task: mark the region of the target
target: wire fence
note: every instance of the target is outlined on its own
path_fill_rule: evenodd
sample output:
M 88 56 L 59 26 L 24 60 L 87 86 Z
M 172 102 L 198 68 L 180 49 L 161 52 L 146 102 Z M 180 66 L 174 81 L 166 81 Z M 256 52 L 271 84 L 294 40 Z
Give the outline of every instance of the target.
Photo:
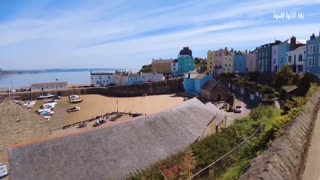
M 219 158 L 215 161 L 199 171 L 189 178 L 189 180 L 190 180 L 199 175 L 203 172 L 217 163 L 238 149 L 243 145 L 245 144 L 255 136 L 260 130 L 262 126 L 260 123 L 260 126 L 256 129 L 254 133 L 240 143 L 234 148 Z

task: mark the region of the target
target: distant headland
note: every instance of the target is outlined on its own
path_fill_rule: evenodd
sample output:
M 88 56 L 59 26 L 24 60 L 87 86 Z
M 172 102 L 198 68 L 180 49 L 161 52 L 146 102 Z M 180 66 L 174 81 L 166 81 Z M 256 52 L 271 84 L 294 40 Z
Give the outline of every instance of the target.
M 51 69 L 33 70 L 1 70 L 0 68 L 0 75 L 13 74 L 29 74 L 44 73 L 48 73 L 65 72 L 73 72 L 90 71 L 110 71 L 121 70 L 125 70 L 127 69 L 119 68 L 74 68 L 70 69 Z

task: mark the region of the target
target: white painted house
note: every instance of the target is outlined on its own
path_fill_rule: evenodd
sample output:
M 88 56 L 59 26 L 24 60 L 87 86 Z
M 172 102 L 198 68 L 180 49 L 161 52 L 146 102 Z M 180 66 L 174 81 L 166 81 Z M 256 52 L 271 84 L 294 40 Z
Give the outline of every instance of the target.
M 306 46 L 301 46 L 291 51 L 287 51 L 287 61 L 288 65 L 292 66 L 294 72 L 301 73 L 305 72 L 305 68 L 306 52 Z
M 179 60 L 175 59 L 171 61 L 171 73 L 174 75 L 178 74 L 178 61 Z
M 141 81 L 144 82 L 152 82 L 163 81 L 165 78 L 163 74 L 149 73 L 143 73 L 139 76 L 141 77 Z
M 111 84 L 115 84 L 114 81 L 114 75 L 113 73 L 101 72 L 91 72 L 91 85 L 94 86 L 106 86 Z
M 31 91 L 49 91 L 64 90 L 68 88 L 67 82 L 51 82 L 47 83 L 36 83 L 31 85 Z

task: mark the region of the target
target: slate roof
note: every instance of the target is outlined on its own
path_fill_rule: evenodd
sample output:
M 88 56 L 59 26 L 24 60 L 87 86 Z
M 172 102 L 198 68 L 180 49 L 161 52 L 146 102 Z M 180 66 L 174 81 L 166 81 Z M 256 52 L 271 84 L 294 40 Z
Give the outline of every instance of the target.
M 211 91 L 215 88 L 218 83 L 218 81 L 214 80 L 210 80 L 208 81 L 200 88 L 207 91 Z
M 35 140 L 39 138 L 45 138 L 49 136 L 49 130 L 48 126 L 47 121 L 43 119 L 43 118 L 27 109 L 22 107 L 11 100 L 0 97 L 0 163 L 4 163 L 8 166 L 8 162 L 7 145 L 25 142 Z
M 137 119 L 124 123 L 91 131 L 73 135 L 57 139 L 45 141 L 28 145 L 15 147 L 8 149 L 9 155 L 11 179 L 38 180 L 53 180 L 60 179 L 77 180 L 100 179 L 120 179 L 133 172 L 138 169 L 143 169 L 150 166 L 156 161 L 162 159 L 178 152 L 184 149 L 189 145 L 197 141 L 204 133 L 208 125 L 221 111 L 211 106 L 202 103 L 195 98 L 187 101 L 183 104 L 169 110 Z

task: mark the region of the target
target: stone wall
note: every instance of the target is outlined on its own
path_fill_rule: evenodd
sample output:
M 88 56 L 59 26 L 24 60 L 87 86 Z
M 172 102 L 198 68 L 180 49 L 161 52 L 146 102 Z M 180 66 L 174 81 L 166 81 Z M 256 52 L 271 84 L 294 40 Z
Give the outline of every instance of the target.
M 63 96 L 68 96 L 72 94 L 76 94 L 80 95 L 85 94 L 99 94 L 108 96 L 123 97 L 141 96 L 145 94 L 148 95 L 166 94 L 180 92 L 184 91 L 182 83 L 183 79 L 175 79 L 171 80 L 168 80 L 156 82 L 152 82 L 133 85 L 124 86 L 102 87 L 77 88 L 60 91 L 51 91 L 47 93 Z M 35 99 L 44 93 L 42 92 L 32 92 L 21 92 L 15 93 L 15 96 L 19 97 L 18 99 L 24 100 L 31 99 Z M 1 96 L 8 96 L 8 94 L 5 94 Z
M 310 140 L 312 132 L 319 108 L 320 100 L 320 89 L 318 89 L 313 95 L 310 100 L 306 105 L 302 114 L 288 124 L 285 130 L 285 134 L 279 138 L 274 141 L 269 149 L 268 149 L 256 158 L 250 162 L 250 167 L 246 173 L 241 176 L 240 180 L 256 179 L 271 180 L 277 179 L 278 180 L 292 180 L 301 179 L 304 169 L 304 165 L 306 158 L 308 147 L 308 143 Z

